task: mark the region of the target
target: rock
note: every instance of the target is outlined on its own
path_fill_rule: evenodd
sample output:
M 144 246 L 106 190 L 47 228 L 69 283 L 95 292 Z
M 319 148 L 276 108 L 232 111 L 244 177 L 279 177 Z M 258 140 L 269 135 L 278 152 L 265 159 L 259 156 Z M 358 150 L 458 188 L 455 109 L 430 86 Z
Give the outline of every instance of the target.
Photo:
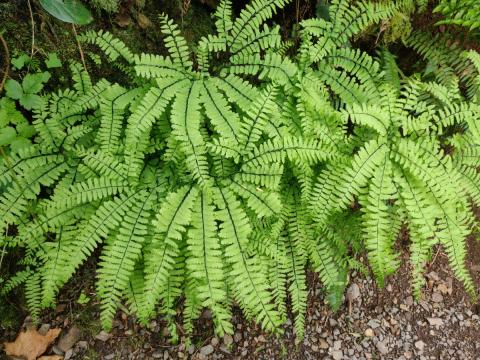
M 45 336 L 48 332 L 50 330 L 51 326 L 50 324 L 42 324 L 38 330 L 37 329 L 38 334 L 39 334 L 43 336 Z
M 241 341 L 242 340 L 242 336 L 241 332 L 236 332 L 234 335 L 234 341 L 237 343 Z
M 152 357 L 155 359 L 161 359 L 163 357 L 163 353 L 160 351 L 154 351 L 156 352 L 152 353 Z
M 432 295 L 432 301 L 436 302 L 437 303 L 443 302 L 443 297 L 440 293 L 436 292 L 435 291 Z
M 266 340 L 264 336 L 263 335 L 259 335 L 257 339 L 258 342 L 266 342 Z
M 231 335 L 226 334 L 226 335 L 223 336 L 223 343 L 228 346 L 229 344 L 230 346 L 233 342 L 233 339 Z
M 372 329 L 371 328 L 367 328 L 364 333 L 365 336 L 368 337 L 373 337 L 374 335 L 374 333 Z
M 81 332 L 79 328 L 73 325 L 65 335 L 61 337 L 57 345 L 57 346 L 61 351 L 65 352 L 73 347 L 77 342 L 80 338 L 81 334 Z
M 211 340 L 211 344 L 214 348 L 215 347 L 219 344 L 219 341 L 217 337 L 213 337 Z
M 414 305 L 413 304 L 413 298 L 412 296 L 408 296 L 405 300 L 405 305 L 410 306 Z
M 200 349 L 200 352 L 203 356 L 207 356 L 213 353 L 214 351 L 214 349 L 212 345 L 210 344 L 205 346 Z
M 430 326 L 434 326 L 439 327 L 443 325 L 443 320 L 440 318 L 427 318 L 428 323 L 429 321 Z
M 422 341 L 420 340 L 415 342 L 415 346 L 418 350 L 423 351 L 425 346 L 425 343 Z
M 188 352 L 191 356 L 195 351 L 195 349 L 194 345 L 190 345 L 188 349 Z
M 355 300 L 360 297 L 360 290 L 357 284 L 353 283 L 348 289 L 346 295 L 347 296 L 347 300 L 351 302 Z
M 332 352 L 332 358 L 335 360 L 341 360 L 343 357 L 343 352 L 340 350 L 336 350 Z
M 73 349 L 69 349 L 65 352 L 64 359 L 65 360 L 69 360 L 73 355 Z
M 334 346 L 333 344 L 334 350 L 340 350 L 342 345 L 342 341 L 338 340 L 336 341 L 334 341 Z
M 112 353 L 107 355 L 103 358 L 106 360 L 111 360 L 115 358 L 115 353 Z
M 370 328 L 375 329 L 379 327 L 380 325 L 380 321 L 376 319 L 371 319 L 367 324 Z
M 163 358 L 164 360 L 168 360 L 170 357 L 169 353 L 166 349 L 163 354 Z
M 322 349 L 328 349 L 329 347 L 329 345 L 326 340 L 322 339 L 320 339 L 319 343 L 319 347 Z
M 95 336 L 95 339 L 99 340 L 103 342 L 105 342 L 110 339 L 111 336 L 112 335 L 104 331 L 101 331 L 100 333 Z
M 381 353 L 379 354 L 386 355 L 388 353 L 388 349 L 386 345 L 381 341 L 378 341 L 376 345 L 377 350 Z
M 86 341 L 79 341 L 77 344 L 78 347 L 83 349 L 87 349 L 88 347 L 88 342 Z

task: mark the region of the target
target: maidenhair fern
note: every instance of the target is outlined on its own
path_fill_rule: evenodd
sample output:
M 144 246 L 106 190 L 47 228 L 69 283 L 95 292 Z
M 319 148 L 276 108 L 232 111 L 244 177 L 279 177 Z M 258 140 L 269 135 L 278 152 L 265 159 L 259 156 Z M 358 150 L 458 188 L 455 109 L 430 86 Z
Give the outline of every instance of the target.
M 388 50 L 381 51 L 379 59 L 351 46 L 350 39 L 370 25 L 390 17 L 399 6 L 332 0 L 329 19 L 303 20 L 297 57 L 290 58 L 278 27 L 265 24 L 287 0 L 254 0 L 233 19 L 231 1 L 221 1 L 215 14 L 216 34 L 201 39 L 193 52 L 175 23 L 164 14 L 160 21 L 168 56 L 134 53 L 109 33 L 86 32 L 80 40 L 98 46 L 124 75 L 122 84 L 101 79 L 95 83 L 80 65 L 72 65 L 73 87 L 41 97 L 33 113 L 34 144 L 9 151 L 8 159 L 1 163 L 0 229 L 4 235 L 0 244 L 24 249 L 23 269 L 5 284 L 5 292 L 25 282 L 27 301 L 34 314 L 55 303 L 56 295 L 94 252 L 99 254 L 96 287 L 100 303 L 102 325 L 109 330 L 118 307 L 123 302 L 145 324 L 159 312 L 166 319 L 173 338 L 177 338 L 177 307 L 183 298 L 183 329 L 190 334 L 203 308 L 210 308 L 217 334 L 233 333 L 231 305 L 238 304 L 247 318 L 257 321 L 266 330 L 277 331 L 288 315 L 290 302 L 297 336 L 303 336 L 307 298 L 306 271 L 310 265 L 321 277 L 330 304 L 338 309 L 349 269 L 362 267 L 353 256 L 365 248 L 373 271 L 380 283 L 399 266 L 393 244 L 402 225 L 409 228 L 414 291 L 418 294 L 422 285 L 422 272 L 434 243 L 444 246 L 455 274 L 473 296 L 474 287 L 465 267 L 465 239 L 472 227 L 471 200 L 479 203 L 478 158 L 479 131 L 475 76 L 469 77 L 469 102 L 462 97 L 454 71 L 449 81 L 403 77 Z M 473 69 L 480 64 L 476 52 L 465 55 Z M 434 53 L 419 45 L 421 54 Z

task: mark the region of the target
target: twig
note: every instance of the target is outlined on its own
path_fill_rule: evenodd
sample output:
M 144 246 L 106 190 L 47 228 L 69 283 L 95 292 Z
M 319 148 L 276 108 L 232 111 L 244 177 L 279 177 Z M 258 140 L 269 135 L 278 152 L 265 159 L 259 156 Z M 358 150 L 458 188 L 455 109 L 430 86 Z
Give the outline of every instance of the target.
M 33 58 L 34 53 L 35 35 L 35 21 L 34 23 L 33 13 L 30 1 L 31 0 L 27 0 L 27 2 L 29 10 L 31 22 L 32 41 L 31 42 L 31 53 L 30 58 Z
M 87 69 L 84 56 L 83 49 L 82 49 L 80 41 L 79 41 L 75 26 L 76 25 L 72 24 L 72 27 L 75 37 L 78 47 L 79 50 L 82 63 L 85 70 L 86 72 L 87 70 Z
M 3 35 L 0 31 L 0 41 L 2 44 L 4 48 L 5 54 L 5 58 L 6 66 L 4 74 L 1 82 L 0 83 L 0 91 L 1 93 L 3 89 L 9 73 L 10 67 L 10 55 L 8 47 L 6 42 L 4 38 L 3 39 Z

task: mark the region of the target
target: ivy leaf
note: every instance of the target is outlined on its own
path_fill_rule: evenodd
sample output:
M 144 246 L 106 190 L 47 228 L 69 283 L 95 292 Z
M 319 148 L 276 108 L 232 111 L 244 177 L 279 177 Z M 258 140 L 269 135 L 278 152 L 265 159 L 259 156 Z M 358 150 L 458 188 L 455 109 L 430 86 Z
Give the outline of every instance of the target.
M 62 64 L 56 53 L 50 53 L 49 52 L 48 57 L 45 61 L 47 68 L 57 68 L 62 66 Z
M 23 91 L 22 87 L 19 82 L 15 80 L 9 79 L 6 83 L 5 85 L 6 95 L 11 98 L 16 100 L 20 99 L 23 95 Z
M 40 0 L 40 3 L 44 9 L 46 11 L 53 16 L 58 19 L 65 22 L 70 23 L 81 25 L 85 25 L 89 23 L 93 20 L 92 16 L 89 10 L 85 7 L 78 1 L 74 0 Z
M 15 129 L 12 127 L 8 127 L 10 126 L 0 129 L 0 146 L 8 145 L 9 144 L 15 139 L 17 135 Z

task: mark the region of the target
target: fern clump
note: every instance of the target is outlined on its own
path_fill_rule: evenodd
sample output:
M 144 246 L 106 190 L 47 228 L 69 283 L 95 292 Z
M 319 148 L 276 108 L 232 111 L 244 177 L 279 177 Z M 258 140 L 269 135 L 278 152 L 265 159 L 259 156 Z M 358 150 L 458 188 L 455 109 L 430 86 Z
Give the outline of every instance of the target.
M 306 271 L 310 265 L 319 274 L 331 305 L 338 309 L 349 269 L 363 267 L 355 259 L 355 254 L 366 249 L 373 272 L 380 284 L 399 266 L 393 244 L 401 226 L 409 227 L 414 291 L 420 293 L 423 269 L 433 244 L 442 244 L 454 271 L 473 297 L 474 287 L 465 266 L 465 239 L 475 222 L 470 207 L 479 201 L 478 162 L 479 127 L 474 75 L 470 76 L 467 100 L 462 95 L 454 71 L 448 81 L 402 76 L 391 53 L 383 49 L 377 58 L 351 46 L 350 39 L 369 26 L 391 17 L 400 6 L 333 0 L 327 18 L 302 21 L 297 55 L 290 59 L 291 45 L 283 41 L 278 27 L 265 24 L 287 0 L 253 0 L 234 20 L 231 1 L 222 1 L 215 14 L 217 33 L 201 39 L 192 50 L 175 23 L 163 14 L 160 23 L 168 55 L 135 54 L 108 32 L 87 32 L 81 36 L 82 42 L 98 46 L 125 77 L 121 84 L 102 79 L 96 82 L 77 63 L 71 66 L 73 87 L 39 97 L 33 112 L 33 143 L 21 149 L 13 148 L 1 165 L 0 228 L 4 247 L 24 249 L 23 268 L 4 285 L 3 293 L 24 282 L 32 314 L 55 303 L 57 293 L 98 248 L 97 285 L 102 325 L 108 330 L 122 301 L 145 324 L 159 312 L 165 317 L 174 340 L 177 336 L 177 307 L 183 298 L 183 327 L 189 335 L 203 308 L 211 309 L 217 334 L 232 333 L 231 304 L 238 304 L 247 318 L 256 320 L 264 329 L 275 332 L 286 318 L 290 301 L 297 337 L 303 336 L 307 298 Z M 461 55 L 469 60 L 473 69 L 480 64 L 476 52 Z

